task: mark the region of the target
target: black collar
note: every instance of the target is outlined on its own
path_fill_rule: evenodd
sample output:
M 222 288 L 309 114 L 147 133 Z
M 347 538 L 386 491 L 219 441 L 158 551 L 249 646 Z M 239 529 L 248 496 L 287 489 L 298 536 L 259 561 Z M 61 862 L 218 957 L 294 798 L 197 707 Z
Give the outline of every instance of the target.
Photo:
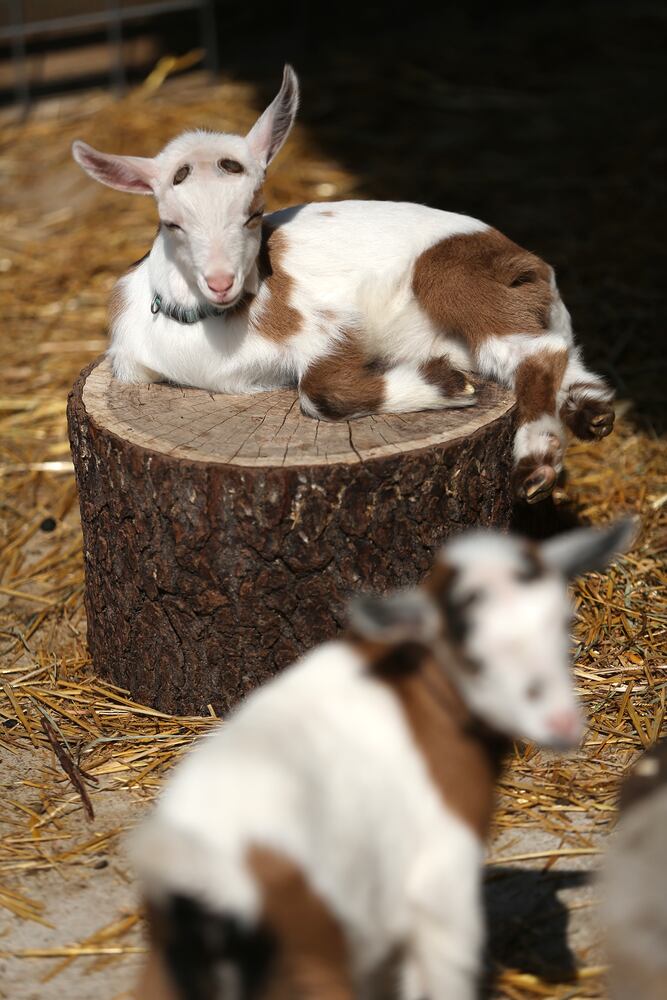
M 150 311 L 154 316 L 159 312 L 179 323 L 190 325 L 210 317 L 224 315 L 229 309 L 219 309 L 210 304 L 198 305 L 191 308 L 164 302 L 159 294 L 155 293 L 151 302 Z

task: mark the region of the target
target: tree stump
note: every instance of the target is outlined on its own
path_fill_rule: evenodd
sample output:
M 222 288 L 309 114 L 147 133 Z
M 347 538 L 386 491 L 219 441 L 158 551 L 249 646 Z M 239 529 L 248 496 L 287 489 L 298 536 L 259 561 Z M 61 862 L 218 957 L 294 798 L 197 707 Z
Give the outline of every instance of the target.
M 161 710 L 189 714 L 206 713 L 209 703 L 221 712 L 310 647 L 336 634 L 344 624 L 346 600 L 357 589 L 383 590 L 419 581 L 428 569 L 437 546 L 449 535 L 471 525 L 508 526 L 511 508 L 510 479 L 514 399 L 493 383 L 480 386 L 478 403 L 469 409 L 369 417 L 341 423 L 320 422 L 301 414 L 294 390 L 235 396 L 164 385 L 126 385 L 113 379 L 107 360 L 99 360 L 83 371 L 70 394 L 68 408 L 70 437 L 79 493 L 84 541 L 88 643 L 96 671 L 140 700 Z

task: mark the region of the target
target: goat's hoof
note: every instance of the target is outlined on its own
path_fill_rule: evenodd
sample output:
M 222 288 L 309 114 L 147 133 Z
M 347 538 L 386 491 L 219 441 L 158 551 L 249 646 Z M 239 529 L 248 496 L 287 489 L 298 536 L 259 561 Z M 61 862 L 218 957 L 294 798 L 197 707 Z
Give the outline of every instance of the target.
M 556 469 L 552 466 L 547 464 L 529 464 L 525 459 L 516 467 L 513 479 L 514 494 L 517 499 L 533 504 L 540 502 L 548 497 L 552 493 L 557 477 Z
M 597 400 L 589 398 L 585 398 L 578 401 L 576 407 L 566 415 L 566 422 L 574 434 L 581 440 L 599 440 L 609 435 L 613 429 L 615 417 L 612 401 Z

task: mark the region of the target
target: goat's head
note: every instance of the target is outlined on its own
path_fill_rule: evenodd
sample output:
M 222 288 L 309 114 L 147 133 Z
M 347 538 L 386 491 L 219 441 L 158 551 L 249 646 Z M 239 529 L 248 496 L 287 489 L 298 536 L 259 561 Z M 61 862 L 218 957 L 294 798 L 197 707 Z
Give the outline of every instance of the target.
M 441 551 L 429 577 L 422 587 L 381 597 L 362 597 L 353 602 L 351 615 L 354 632 L 370 640 L 395 643 L 417 641 L 428 647 L 450 676 L 474 714 L 498 732 L 514 738 L 528 739 L 547 746 L 571 746 L 579 742 L 583 731 L 571 675 L 570 633 L 571 607 L 565 582 L 578 574 L 602 568 L 629 544 L 636 530 L 634 522 L 622 521 L 605 530 L 579 529 L 538 545 L 516 537 L 481 531 L 465 534 L 448 543 Z
M 267 166 L 283 145 L 292 127 L 298 106 L 298 80 L 292 68 L 286 65 L 280 91 L 246 136 L 199 131 L 187 132 L 174 139 L 154 158 L 114 155 L 99 152 L 81 141 L 73 142 L 73 157 L 91 177 L 108 186 L 128 193 L 151 194 L 156 198 L 167 258 L 175 263 L 192 292 L 221 308 L 232 307 L 246 290 L 255 290 L 256 260 L 260 248 L 263 205 L 261 189 Z

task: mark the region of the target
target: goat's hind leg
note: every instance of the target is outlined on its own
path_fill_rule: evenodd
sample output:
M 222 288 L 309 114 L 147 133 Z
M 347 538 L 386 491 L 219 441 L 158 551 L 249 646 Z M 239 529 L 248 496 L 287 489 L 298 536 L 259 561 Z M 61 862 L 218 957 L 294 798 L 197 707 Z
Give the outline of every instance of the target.
M 469 406 L 475 403 L 475 389 L 464 373 L 454 368 L 446 358 L 438 357 L 419 363 L 400 363 L 393 366 L 366 360 L 350 350 L 329 355 L 314 362 L 301 378 L 299 385 L 301 407 L 305 413 L 318 419 L 333 420 L 345 420 L 373 413 L 396 413 Z
M 402 363 L 389 368 L 385 374 L 385 387 L 383 411 L 396 413 L 430 409 L 459 408 L 474 405 L 476 401 L 475 389 L 465 373 L 455 368 L 446 357 L 433 357 L 418 364 Z

